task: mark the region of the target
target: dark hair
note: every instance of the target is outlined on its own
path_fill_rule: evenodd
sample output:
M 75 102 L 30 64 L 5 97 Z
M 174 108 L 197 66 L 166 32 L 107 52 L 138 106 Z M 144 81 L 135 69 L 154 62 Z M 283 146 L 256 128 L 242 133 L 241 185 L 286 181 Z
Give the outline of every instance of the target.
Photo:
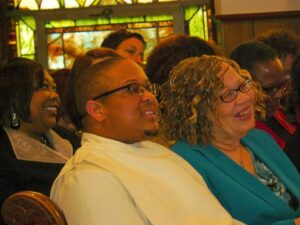
M 296 88 L 300 95 L 300 54 L 299 54 L 294 61 L 293 65 L 292 66 L 292 70 L 291 77 L 293 86 Z M 299 105 L 300 107 L 300 104 Z
M 54 81 L 56 84 L 56 88 L 58 95 L 59 93 L 60 98 L 64 98 L 63 97 L 65 91 L 66 85 L 70 71 L 70 69 L 66 68 L 62 68 L 64 69 L 59 69 L 55 71 L 51 72 L 51 75 L 54 80 Z
M 208 55 L 215 55 L 215 50 L 208 42 L 197 37 L 193 37 L 186 35 L 174 35 L 166 39 L 165 39 L 153 48 L 148 58 L 145 70 L 147 75 L 152 83 L 162 84 L 167 81 L 170 72 L 174 66 L 178 64 L 181 60 L 192 57 L 201 56 L 205 54 Z
M 287 116 L 289 121 L 297 123 L 296 114 L 296 107 L 300 107 L 300 55 L 298 55 L 295 60 L 292 66 L 291 81 L 291 89 L 289 93 L 288 92 L 287 103 L 287 111 L 286 109 Z
M 96 48 L 88 51 L 83 55 L 77 56 L 74 62 L 71 70 L 69 76 L 67 83 L 67 87 L 65 90 L 64 97 L 62 101 L 62 106 L 60 111 L 59 116 L 67 115 L 70 119 L 73 124 L 80 130 L 82 126 L 80 122 L 82 118 L 78 112 L 75 101 L 75 91 L 76 83 L 85 70 L 89 67 L 98 59 L 104 59 L 108 57 L 119 56 L 114 50 L 107 48 Z
M 118 56 L 113 56 L 102 60 L 88 67 L 78 79 L 75 86 L 75 95 L 76 105 L 78 112 L 82 119 L 85 117 L 86 113 L 85 106 L 87 101 L 104 92 L 108 90 L 110 85 L 109 79 L 109 74 L 105 74 L 106 71 L 119 62 L 127 59 L 117 55 Z
M 138 39 L 139 40 L 146 46 L 146 43 L 142 35 L 138 33 L 134 32 L 131 32 L 124 29 L 120 29 L 122 30 L 118 30 L 111 33 L 104 39 L 101 45 L 101 47 L 104 47 L 113 49 L 117 49 L 117 48 L 123 41 L 133 37 Z
M 266 44 L 274 49 L 280 58 L 285 58 L 287 55 L 292 54 L 290 55 L 295 56 L 299 53 L 300 49 L 300 39 L 298 36 L 291 32 L 286 30 L 271 30 L 266 33 L 261 34 L 256 37 L 256 40 L 260 41 Z
M 238 63 L 241 68 L 248 70 L 252 75 L 255 65 L 259 62 L 263 62 L 273 60 L 278 57 L 275 51 L 269 46 L 259 41 L 249 41 L 241 44 L 234 49 L 231 53 L 229 57 L 231 59 Z
M 1 115 L 0 123 L 0 127 L 4 126 L 9 120 L 12 113 L 16 113 L 17 117 L 25 121 L 30 117 L 30 104 L 32 96 L 34 92 L 37 88 L 41 86 L 44 80 L 44 69 L 42 65 L 35 61 L 29 59 L 16 57 L 18 58 L 5 59 L 0 62 L 0 117 Z

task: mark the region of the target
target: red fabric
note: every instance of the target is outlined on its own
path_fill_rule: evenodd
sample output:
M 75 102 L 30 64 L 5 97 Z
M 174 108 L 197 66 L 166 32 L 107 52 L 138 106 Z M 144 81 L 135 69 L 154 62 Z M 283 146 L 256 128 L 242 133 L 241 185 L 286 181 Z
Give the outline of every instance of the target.
M 285 148 L 286 144 L 286 142 L 281 138 L 269 127 L 264 123 L 261 121 L 256 121 L 256 125 L 255 127 L 259 129 L 263 130 L 270 134 L 275 140 L 279 146 L 283 149 Z
M 291 135 L 293 135 L 294 134 L 296 130 L 296 126 L 290 123 L 286 120 L 286 116 L 285 115 L 282 111 L 283 110 L 277 109 L 274 115 L 274 117 L 283 128 Z

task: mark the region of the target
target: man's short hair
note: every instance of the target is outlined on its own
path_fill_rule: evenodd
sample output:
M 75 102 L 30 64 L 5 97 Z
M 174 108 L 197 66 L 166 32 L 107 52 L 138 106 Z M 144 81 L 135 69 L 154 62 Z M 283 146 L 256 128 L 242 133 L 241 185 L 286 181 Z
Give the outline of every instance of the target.
M 117 49 L 118 46 L 124 41 L 130 38 L 135 38 L 139 40 L 146 46 L 146 43 L 142 35 L 138 33 L 134 32 L 131 32 L 124 29 L 120 29 L 109 34 L 103 41 L 101 45 L 101 47 L 104 47 L 113 49 Z
M 80 77 L 75 87 L 75 92 L 76 106 L 79 113 L 83 118 L 86 114 L 85 106 L 87 101 L 94 98 L 96 96 L 109 90 L 110 85 L 109 78 L 109 74 L 104 73 L 117 63 L 126 59 L 120 56 L 113 56 L 97 63 L 93 65 L 86 69 Z
M 66 114 L 70 119 L 71 121 L 79 130 L 82 129 L 81 119 L 82 119 L 81 115 L 79 114 L 76 106 L 75 93 L 75 88 L 77 81 L 86 69 L 96 62 L 109 57 L 118 56 L 118 55 L 113 49 L 105 48 L 95 48 L 91 49 L 84 54 L 78 55 L 74 62 L 67 81 L 66 87 L 62 101 L 61 107 L 59 111 L 59 117 L 64 117 Z
M 251 74 L 253 74 L 256 64 L 262 62 L 271 61 L 277 58 L 278 57 L 275 51 L 269 46 L 259 41 L 249 41 L 241 44 L 234 49 L 231 53 L 229 57 L 231 59 L 238 63 L 241 68 L 244 69 L 248 70 Z

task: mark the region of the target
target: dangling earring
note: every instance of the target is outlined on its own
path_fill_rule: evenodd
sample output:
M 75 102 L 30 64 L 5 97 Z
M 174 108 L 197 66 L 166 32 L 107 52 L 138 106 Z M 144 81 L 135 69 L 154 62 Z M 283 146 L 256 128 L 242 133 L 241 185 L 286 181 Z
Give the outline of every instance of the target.
M 14 113 L 11 113 L 11 121 L 10 125 L 12 129 L 18 129 L 20 127 L 20 123 L 18 118 L 16 114 L 17 113 L 12 112 Z

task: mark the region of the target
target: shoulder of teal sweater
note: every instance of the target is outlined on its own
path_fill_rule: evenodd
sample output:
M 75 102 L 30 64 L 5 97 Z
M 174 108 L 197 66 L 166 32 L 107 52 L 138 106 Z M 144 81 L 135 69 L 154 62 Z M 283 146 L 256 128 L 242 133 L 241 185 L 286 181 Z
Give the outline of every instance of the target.
M 180 141 L 176 141 L 172 146 L 171 144 L 171 149 L 175 150 L 180 149 L 192 148 L 192 146 L 185 141 L 183 140 L 178 140 Z
M 252 129 L 252 130 L 248 132 L 248 133 L 241 141 L 249 147 L 252 147 L 253 152 L 257 147 L 261 150 L 259 151 L 266 151 L 270 150 L 274 151 L 274 149 L 277 149 L 282 150 L 272 136 L 268 133 L 262 130 L 258 129 Z
M 180 140 L 178 141 L 174 144 L 170 148 L 176 152 L 185 150 L 189 150 L 196 149 L 200 150 L 204 149 L 209 148 L 210 145 L 202 145 L 200 144 L 192 145 L 187 142 L 183 140 Z
M 255 129 L 250 130 L 246 136 L 246 138 L 264 139 L 268 139 L 268 140 L 272 141 L 276 142 L 275 141 L 271 135 L 263 130 L 254 128 Z

